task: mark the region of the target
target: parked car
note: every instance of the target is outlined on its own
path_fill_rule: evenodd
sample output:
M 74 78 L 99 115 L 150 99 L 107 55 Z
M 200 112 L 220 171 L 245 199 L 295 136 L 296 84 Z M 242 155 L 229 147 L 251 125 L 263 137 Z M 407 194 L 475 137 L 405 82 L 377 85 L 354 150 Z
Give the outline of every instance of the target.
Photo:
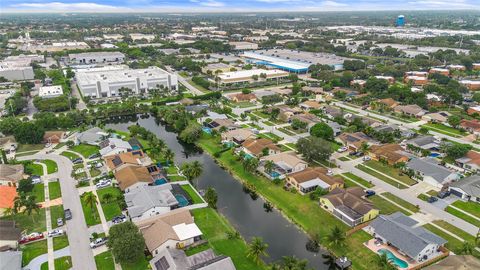
M 64 216 L 65 220 L 69 220 L 72 219 L 72 214 L 70 209 L 65 209 L 64 212 Z
M 107 240 L 107 238 L 98 238 L 96 239 L 90 243 L 90 246 L 93 250 L 93 248 L 96 248 L 105 244 L 106 244 Z
M 326 175 L 331 176 L 333 175 L 333 171 L 329 169 L 328 168 L 327 173 Z
M 103 165 L 103 163 L 102 162 L 98 162 L 95 164 L 95 168 L 97 168 L 97 169 L 102 167 Z
M 348 150 L 347 147 L 345 147 L 345 146 L 340 148 L 336 151 L 339 152 L 341 152 L 339 153 L 344 152 Z
M 83 159 L 81 158 L 75 158 L 77 159 L 73 159 L 72 162 L 74 164 L 78 164 L 83 163 Z
M 50 230 L 52 231 L 48 232 L 48 237 L 51 237 L 60 236 L 64 234 L 64 231 L 60 229 L 53 229 L 55 230 Z
M 127 219 L 125 215 L 119 215 L 121 216 L 117 216 L 112 219 L 112 223 L 115 224 L 119 224 L 127 221 Z
M 359 153 L 355 151 L 353 151 L 348 153 L 350 154 L 348 155 L 353 156 L 355 156 Z
M 31 178 L 32 184 L 37 184 L 42 182 L 41 179 L 41 177 L 37 175 L 32 175 Z
M 34 232 L 30 234 L 22 237 L 21 238 L 19 241 L 20 244 L 23 244 L 37 240 L 43 239 L 44 237 L 43 233 L 38 232 Z
M 369 156 L 364 156 L 363 159 L 363 161 L 367 161 L 371 160 L 371 157 Z
M 102 180 L 96 184 L 96 188 L 99 189 L 104 188 L 110 186 L 111 186 L 111 181 L 107 180 Z
M 439 198 L 432 196 L 430 197 L 429 197 L 427 201 L 430 203 L 433 203 L 439 200 L 437 199 Z
M 444 191 L 442 191 L 438 193 L 437 197 L 442 199 L 448 197 L 451 193 L 450 191 L 446 190 Z
M 101 156 L 100 153 L 96 153 L 91 155 L 87 158 L 89 159 L 92 159 L 97 158 Z
M 371 190 L 366 190 L 365 193 L 366 194 L 365 197 L 369 197 L 374 195 L 377 193 L 375 191 Z
M 63 219 L 62 218 L 58 218 L 57 221 L 57 226 L 63 226 L 64 224 Z

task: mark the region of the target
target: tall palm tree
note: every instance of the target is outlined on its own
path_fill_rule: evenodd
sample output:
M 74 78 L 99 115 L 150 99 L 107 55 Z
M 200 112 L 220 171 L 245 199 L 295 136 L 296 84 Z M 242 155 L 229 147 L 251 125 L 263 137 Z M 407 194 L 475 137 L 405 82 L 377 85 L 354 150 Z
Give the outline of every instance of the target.
M 387 256 L 385 253 L 378 256 L 376 262 L 377 260 L 377 264 L 381 269 L 388 270 L 393 270 L 398 269 L 391 263 L 390 258 L 389 260 Z
M 253 237 L 252 241 L 249 244 L 247 252 L 247 257 L 251 257 L 258 265 L 261 261 L 260 257 L 263 256 L 268 256 L 267 252 L 266 251 L 268 247 L 268 244 L 264 243 L 262 239 L 258 237 Z
M 34 195 L 31 195 L 33 196 L 29 196 L 23 203 L 23 207 L 24 207 L 23 213 L 25 213 L 32 217 L 32 221 L 35 222 L 34 217 L 34 215 L 32 215 L 33 210 L 34 211 L 38 214 L 40 207 L 40 205 L 36 203 L 36 199 Z
M 198 161 L 194 161 L 190 163 L 183 163 L 181 166 L 181 171 L 190 182 L 197 178 L 201 175 L 203 171 L 203 167 L 201 163 Z
M 331 231 L 329 235 L 327 235 L 327 242 L 332 246 L 341 246 L 345 245 L 345 243 L 346 237 L 344 232 L 337 226 L 335 226 Z
M 105 193 L 102 197 L 103 201 L 106 203 L 107 203 L 111 202 L 113 198 L 113 194 L 109 193 Z
M 93 213 L 95 217 L 96 215 L 96 211 L 93 211 L 93 210 L 97 203 L 97 199 L 96 195 L 92 192 L 85 192 L 87 193 L 83 194 L 83 200 L 86 205 L 89 206 Z
M 273 171 L 274 166 L 275 166 L 273 161 L 271 160 L 267 160 L 265 164 L 264 165 L 265 172 L 269 174 Z
M 286 270 L 306 270 L 307 268 L 307 261 L 305 260 L 301 260 L 297 258 L 294 256 L 283 256 L 282 259 L 282 268 Z
M 20 212 L 20 209 L 23 207 L 26 200 L 26 195 L 24 193 L 20 193 L 20 195 L 15 197 L 14 200 L 13 212 L 16 213 Z
M 164 153 L 164 157 L 167 163 L 167 166 L 169 166 L 169 164 L 172 160 L 173 161 L 175 154 L 172 150 L 168 148 L 169 149 L 166 149 Z
M 467 255 L 472 255 L 473 252 L 475 248 L 474 244 L 470 243 L 472 242 L 464 241 L 460 250 L 460 254 Z

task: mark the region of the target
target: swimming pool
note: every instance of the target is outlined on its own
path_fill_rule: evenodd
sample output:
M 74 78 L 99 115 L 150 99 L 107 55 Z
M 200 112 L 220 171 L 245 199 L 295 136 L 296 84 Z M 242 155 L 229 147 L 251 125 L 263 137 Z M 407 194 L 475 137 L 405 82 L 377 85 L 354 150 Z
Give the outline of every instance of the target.
M 167 180 L 164 178 L 159 178 L 161 179 L 156 179 L 155 181 L 155 185 L 161 185 L 167 183 Z
M 174 195 L 178 202 L 180 206 L 180 207 L 184 207 L 189 205 L 189 203 L 187 199 L 181 194 L 176 194 Z
M 272 171 L 269 175 L 274 179 L 279 177 L 281 174 L 275 171 Z
M 211 134 L 212 133 L 212 129 L 207 127 L 204 127 L 202 128 L 203 132 L 204 132 L 208 134 Z
M 441 156 L 441 154 L 439 153 L 432 153 L 428 156 L 435 158 Z
M 402 260 L 397 257 L 390 251 L 386 249 L 379 249 L 378 252 L 380 255 L 386 254 L 387 257 L 389 261 L 390 261 L 398 267 L 401 268 L 406 268 L 408 267 L 408 263 Z

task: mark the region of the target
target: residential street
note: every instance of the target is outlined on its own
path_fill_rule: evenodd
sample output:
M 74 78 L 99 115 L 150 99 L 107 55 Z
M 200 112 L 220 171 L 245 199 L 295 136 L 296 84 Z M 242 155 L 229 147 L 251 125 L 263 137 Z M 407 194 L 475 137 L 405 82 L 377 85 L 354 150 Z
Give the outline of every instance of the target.
M 45 149 L 34 155 L 17 158 L 20 160 L 50 159 L 56 162 L 58 166 L 58 172 L 50 176 L 54 177 L 58 177 L 60 182 L 64 209 L 71 209 L 73 219 L 66 221 L 67 231 L 72 260 L 73 268 L 75 270 L 92 270 L 96 269 L 93 253 L 89 245 L 89 234 L 82 209 L 78 191 L 75 185 L 76 181 L 71 177 L 72 165 L 71 161 L 66 157 L 55 154 L 45 154 Z

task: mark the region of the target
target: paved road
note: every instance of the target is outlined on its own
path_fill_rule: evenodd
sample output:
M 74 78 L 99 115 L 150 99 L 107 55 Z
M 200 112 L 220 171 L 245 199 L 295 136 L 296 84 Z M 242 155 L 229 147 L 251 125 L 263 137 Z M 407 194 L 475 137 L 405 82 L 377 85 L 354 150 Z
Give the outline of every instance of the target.
M 87 107 L 85 103 L 82 98 L 78 88 L 75 82 L 72 79 L 71 84 L 72 93 L 71 91 L 72 96 L 78 99 L 78 103 L 76 107 L 77 109 L 82 110 L 87 109 Z
M 82 209 L 78 191 L 75 185 L 76 181 L 71 177 L 72 167 L 71 161 L 66 157 L 55 154 L 46 154 L 42 151 L 34 155 L 18 158 L 19 160 L 36 159 L 50 159 L 56 162 L 58 166 L 58 171 L 55 175 L 59 178 L 61 189 L 64 209 L 70 209 L 72 212 L 72 219 L 66 222 L 68 239 L 72 256 L 73 270 L 94 270 L 96 267 L 92 251 L 89 245 L 89 234 Z

